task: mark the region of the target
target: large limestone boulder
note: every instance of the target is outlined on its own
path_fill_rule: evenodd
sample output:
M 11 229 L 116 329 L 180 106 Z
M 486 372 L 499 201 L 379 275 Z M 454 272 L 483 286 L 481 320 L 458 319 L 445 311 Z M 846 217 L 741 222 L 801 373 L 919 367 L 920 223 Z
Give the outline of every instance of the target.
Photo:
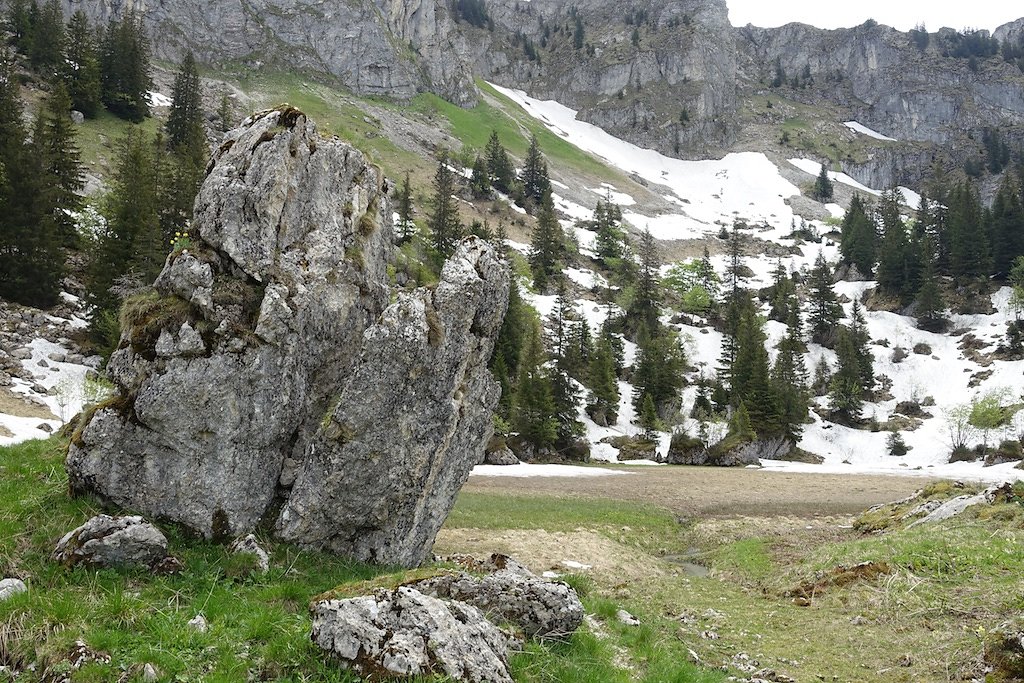
M 568 638 L 584 622 L 584 608 L 575 590 L 566 583 L 540 578 L 514 561 L 498 563 L 492 558 L 492 567 L 499 567 L 487 575 L 480 577 L 465 573 L 444 574 L 417 582 L 411 586 L 427 595 L 466 603 L 482 610 L 492 622 L 514 625 L 530 638 Z
M 372 595 L 340 600 L 326 600 L 313 604 L 312 640 L 317 646 L 333 655 L 349 668 L 370 679 L 427 677 L 435 674 L 470 683 L 513 683 L 507 664 L 511 639 L 486 619 L 482 611 L 468 605 L 427 596 L 410 587 L 400 587 L 392 591 L 380 590 Z
M 392 295 L 387 273 L 393 242 L 387 180 L 358 151 L 336 139 L 324 139 L 299 110 L 283 108 L 257 114 L 224 138 L 196 200 L 191 248 L 170 255 L 151 292 L 126 302 L 122 339 L 108 366 L 119 396 L 81 421 L 66 463 L 73 492 L 92 492 L 125 507 L 182 523 L 206 536 L 228 540 L 249 533 L 274 510 L 282 511 L 275 525 L 281 537 L 303 545 L 331 549 L 365 561 L 409 565 L 421 563 L 472 466 L 482 459 L 499 390 L 485 368 L 507 304 L 508 274 L 494 251 L 480 239 L 466 240 L 449 261 L 436 288 Z

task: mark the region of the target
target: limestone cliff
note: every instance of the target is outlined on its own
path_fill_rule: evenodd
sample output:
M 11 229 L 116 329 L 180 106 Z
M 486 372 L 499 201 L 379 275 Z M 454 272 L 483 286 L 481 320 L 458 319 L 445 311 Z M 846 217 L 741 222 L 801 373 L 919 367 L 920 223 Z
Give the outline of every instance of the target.
M 266 522 L 291 541 L 385 564 L 415 565 L 424 559 L 458 492 L 491 436 L 491 413 L 500 393 L 486 366 L 507 302 L 508 274 L 492 248 L 474 237 L 459 246 L 435 289 L 396 294 L 388 285 L 387 266 L 393 241 L 387 182 L 359 152 L 336 139 L 323 139 L 300 111 L 285 108 L 258 114 L 229 135 L 216 153 L 196 202 L 191 246 L 170 255 L 151 292 L 134 297 L 124 306 L 122 342 L 107 366 L 119 394 L 83 420 L 69 450 L 67 466 L 73 491 L 94 493 L 131 510 L 180 522 L 209 537 L 237 537 Z

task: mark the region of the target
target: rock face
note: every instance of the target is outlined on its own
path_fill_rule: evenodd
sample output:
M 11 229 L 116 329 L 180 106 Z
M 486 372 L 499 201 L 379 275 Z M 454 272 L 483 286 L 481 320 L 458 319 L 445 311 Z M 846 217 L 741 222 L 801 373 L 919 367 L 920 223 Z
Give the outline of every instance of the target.
M 482 459 L 499 390 L 485 368 L 507 304 L 508 276 L 495 252 L 481 240 L 466 240 L 449 261 L 435 290 L 399 294 L 391 306 L 387 270 L 393 240 L 387 182 L 359 152 L 335 139 L 323 139 L 300 111 L 284 108 L 259 114 L 225 137 L 196 200 L 191 249 L 170 255 L 151 292 L 126 303 L 124 336 L 108 367 L 120 395 L 86 420 L 74 439 L 66 462 L 73 491 L 92 491 L 122 506 L 181 522 L 206 536 L 226 539 L 248 534 L 273 508 L 282 510 L 275 523 L 281 537 L 308 546 L 331 549 L 365 561 L 409 565 L 421 563 L 472 466 Z
M 580 626 L 584 617 L 584 609 L 575 590 L 566 583 L 539 578 L 515 562 L 484 577 L 477 577 L 464 573 L 443 575 L 418 582 L 412 586 L 426 595 L 464 602 L 480 609 L 494 622 L 513 624 L 529 637 L 567 638 Z
M 155 527 L 138 516 L 113 517 L 106 515 L 98 515 L 62 537 L 54 550 L 53 559 L 67 566 L 82 565 L 92 567 L 156 566 L 167 557 L 168 542 L 165 536 Z
M 291 0 L 272 4 L 263 0 L 243 0 L 239 2 L 205 2 L 201 0 L 143 2 L 139 0 L 63 0 L 65 16 L 82 9 L 93 23 L 101 25 L 131 9 L 139 13 L 148 27 L 155 56 L 177 63 L 189 49 L 204 63 L 242 62 L 249 66 L 329 74 L 345 87 L 361 95 L 380 95 L 405 99 L 427 90 L 461 105 L 473 105 L 477 98 L 467 40 L 458 30 L 447 3 L 430 0 Z
M 429 597 L 410 587 L 400 587 L 392 591 L 380 590 L 373 595 L 342 600 L 321 601 L 313 606 L 312 640 L 321 648 L 333 654 L 347 666 L 365 677 L 406 677 L 438 675 L 472 683 L 513 683 L 508 667 L 509 637 L 488 621 L 480 610 L 465 604 Z

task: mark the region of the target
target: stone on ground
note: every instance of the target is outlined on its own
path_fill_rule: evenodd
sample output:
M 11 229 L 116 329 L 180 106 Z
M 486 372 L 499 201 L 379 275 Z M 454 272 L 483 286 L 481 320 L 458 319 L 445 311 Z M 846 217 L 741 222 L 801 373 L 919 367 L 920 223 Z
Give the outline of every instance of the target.
M 90 567 L 116 567 L 139 566 L 154 567 L 167 557 L 168 542 L 165 536 L 154 526 L 139 516 L 119 516 L 98 515 L 68 533 L 60 539 L 53 553 L 53 559 L 67 566 L 83 565 Z

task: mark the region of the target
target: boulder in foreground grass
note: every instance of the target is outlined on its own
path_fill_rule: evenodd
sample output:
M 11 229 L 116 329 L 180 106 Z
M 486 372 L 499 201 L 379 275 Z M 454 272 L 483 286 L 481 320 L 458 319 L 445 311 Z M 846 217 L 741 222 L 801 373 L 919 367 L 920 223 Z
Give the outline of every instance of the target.
M 155 567 L 168 557 L 168 543 L 166 537 L 154 526 L 139 516 L 117 516 L 98 515 L 68 533 L 60 539 L 53 554 L 53 559 L 69 567 L 79 565 L 98 568 L 138 566 Z
M 24 582 L 18 579 L 10 578 L 6 579 L 0 580 L 0 602 L 1 602 L 18 594 L 26 592 L 27 588 Z
M 391 590 L 378 590 L 372 595 L 340 600 L 325 600 L 313 604 L 312 639 L 317 646 L 335 656 L 348 668 L 367 678 L 409 678 L 438 675 L 469 683 L 512 683 L 508 660 L 510 647 L 517 642 L 490 622 L 479 609 L 459 602 L 442 600 L 425 595 L 412 587 L 404 586 Z

